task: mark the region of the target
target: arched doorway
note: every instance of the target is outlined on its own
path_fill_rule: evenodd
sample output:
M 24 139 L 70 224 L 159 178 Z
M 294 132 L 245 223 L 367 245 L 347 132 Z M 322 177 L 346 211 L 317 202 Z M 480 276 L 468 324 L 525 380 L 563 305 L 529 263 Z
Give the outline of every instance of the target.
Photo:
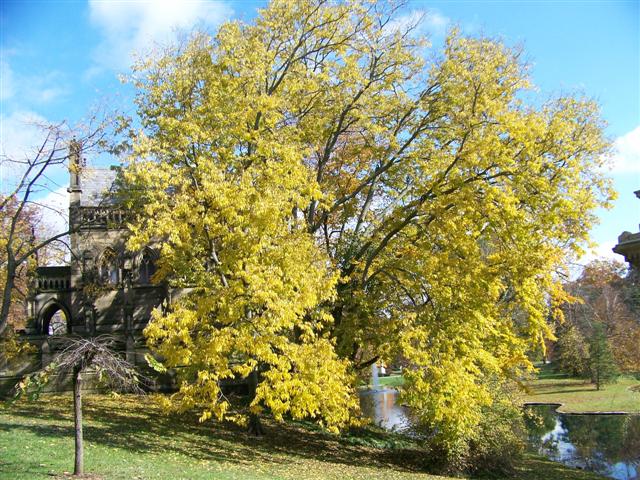
M 71 333 L 71 318 L 67 308 L 57 301 L 51 301 L 41 309 L 40 316 L 40 324 L 42 327 L 42 334 L 51 336 L 60 335 Z

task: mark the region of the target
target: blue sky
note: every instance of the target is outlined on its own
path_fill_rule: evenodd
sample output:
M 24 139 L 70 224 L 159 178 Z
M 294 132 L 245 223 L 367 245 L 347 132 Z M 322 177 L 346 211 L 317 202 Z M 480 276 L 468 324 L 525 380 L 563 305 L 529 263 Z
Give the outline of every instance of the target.
M 17 156 L 32 149 L 38 139 L 38 132 L 25 123 L 34 120 L 79 122 L 98 104 L 133 113 L 131 87 L 120 83 L 117 75 L 128 71 L 132 50 L 145 51 L 155 43 L 166 43 L 175 37 L 175 27 L 190 29 L 196 26 L 212 29 L 229 18 L 251 19 L 263 1 L 109 1 L 1 0 L 0 5 L 0 146 L 3 155 Z M 610 250 L 623 230 L 637 231 L 640 218 L 640 202 L 632 193 L 640 187 L 640 1 L 440 1 L 426 2 L 413 0 L 403 9 L 402 15 L 424 14 L 424 32 L 431 34 L 433 49 L 438 49 L 448 29 L 457 24 L 465 34 L 496 37 L 511 45 L 523 45 L 533 67 L 532 76 L 543 98 L 559 93 L 580 92 L 598 100 L 608 125 L 607 133 L 616 145 L 614 167 L 610 174 L 620 195 L 613 210 L 599 213 L 601 224 L 593 230 L 592 237 L 599 245 L 595 253 L 611 255 Z M 50 201 L 64 202 L 65 172 L 52 175 Z M 9 182 L 11 173 L 4 169 L 1 173 L 4 188 Z

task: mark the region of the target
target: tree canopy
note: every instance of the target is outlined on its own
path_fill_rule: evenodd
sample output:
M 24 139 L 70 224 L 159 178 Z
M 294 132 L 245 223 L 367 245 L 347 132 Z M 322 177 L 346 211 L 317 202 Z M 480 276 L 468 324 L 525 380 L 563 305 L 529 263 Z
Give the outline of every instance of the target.
M 389 3 L 362 1 L 273 1 L 251 23 L 227 22 L 213 38 L 200 32 L 137 65 L 133 77 L 142 129 L 134 135 L 133 151 L 124 177 L 133 214 L 131 247 L 161 241 L 160 268 L 154 280 L 192 289 L 169 307 L 157 310 L 146 332 L 150 343 L 170 368 L 180 366 L 181 388 L 173 400 L 184 406 L 202 405 L 203 417 L 228 415 L 228 402 L 219 389 L 219 380 L 261 370 L 253 409 L 268 408 L 277 416 L 313 417 L 336 429 L 347 424 L 355 405 L 351 374 L 378 360 L 406 359 L 404 399 L 445 446 L 453 447 L 473 435 L 483 407 L 491 404 L 495 383 L 532 367 L 526 353 L 552 335 L 547 318 L 566 297 L 555 275 L 569 252 L 578 253 L 595 219 L 594 208 L 607 204 L 613 194 L 601 171 L 609 147 L 596 103 L 571 94 L 546 100 L 536 95 L 520 50 L 487 38 L 470 38 L 452 30 L 440 55 L 425 58 L 426 43 Z
M 594 260 L 585 267 L 580 277 L 566 284 L 564 288 L 578 301 L 563 306 L 565 325 L 558 329 L 558 342 L 555 349 L 560 357 L 573 348 L 574 353 L 569 353 L 569 357 L 574 356 L 573 367 L 585 364 L 589 356 L 584 349 L 584 338 L 591 338 L 596 341 L 595 348 L 606 353 L 610 345 L 617 369 L 622 372 L 632 373 L 640 371 L 640 313 L 636 309 L 636 299 L 639 291 L 637 283 L 637 273 L 632 270 L 628 272 L 625 263 L 609 260 Z M 576 352 L 576 342 L 574 337 L 582 338 L 582 353 Z M 560 363 L 560 367 L 572 373 L 569 365 Z M 606 339 L 604 344 L 601 337 Z
M 8 267 L 10 256 L 19 257 L 33 248 L 36 241 L 36 232 L 39 225 L 39 212 L 31 205 L 26 205 L 19 211 L 19 203 L 15 196 L 0 196 L 0 218 L 3 227 L 0 236 L 0 276 L 6 284 L 8 273 Z M 32 258 L 27 257 L 27 259 L 15 267 L 13 274 L 13 288 L 5 295 L 5 288 L 2 289 L 3 301 L 7 303 L 6 310 L 6 323 L 14 329 L 22 329 L 25 325 L 25 303 L 29 286 L 29 279 L 36 265 Z M 13 251 L 10 247 L 13 242 Z

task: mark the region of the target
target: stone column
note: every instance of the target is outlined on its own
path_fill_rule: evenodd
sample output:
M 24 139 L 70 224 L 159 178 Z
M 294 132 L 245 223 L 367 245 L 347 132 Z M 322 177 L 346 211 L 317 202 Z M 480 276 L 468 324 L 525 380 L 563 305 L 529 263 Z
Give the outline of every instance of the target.
M 86 302 L 84 307 L 85 327 L 85 332 L 87 335 L 94 336 L 96 332 L 95 311 L 93 304 L 90 302 Z
M 133 365 L 136 365 L 136 358 L 135 341 L 132 334 L 130 332 L 127 336 L 126 345 L 126 360 Z
M 42 342 L 41 353 L 41 367 L 43 368 L 50 364 L 53 360 L 53 355 L 51 351 L 51 347 L 49 343 L 49 338 L 47 338 Z
M 132 334 L 133 328 L 133 316 L 134 300 L 133 296 L 134 294 L 132 286 L 132 263 L 131 259 L 127 259 L 124 263 L 123 274 L 123 302 L 121 312 L 124 330 L 128 334 Z

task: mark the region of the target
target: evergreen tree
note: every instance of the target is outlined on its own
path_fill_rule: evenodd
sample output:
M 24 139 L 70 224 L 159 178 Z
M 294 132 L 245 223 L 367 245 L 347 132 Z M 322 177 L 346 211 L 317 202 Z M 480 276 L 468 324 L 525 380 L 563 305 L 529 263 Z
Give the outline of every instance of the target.
M 602 384 L 615 382 L 619 373 L 610 348 L 607 339 L 604 327 L 601 323 L 594 324 L 594 331 L 589 346 L 589 363 L 592 381 L 596 384 L 597 391 Z

